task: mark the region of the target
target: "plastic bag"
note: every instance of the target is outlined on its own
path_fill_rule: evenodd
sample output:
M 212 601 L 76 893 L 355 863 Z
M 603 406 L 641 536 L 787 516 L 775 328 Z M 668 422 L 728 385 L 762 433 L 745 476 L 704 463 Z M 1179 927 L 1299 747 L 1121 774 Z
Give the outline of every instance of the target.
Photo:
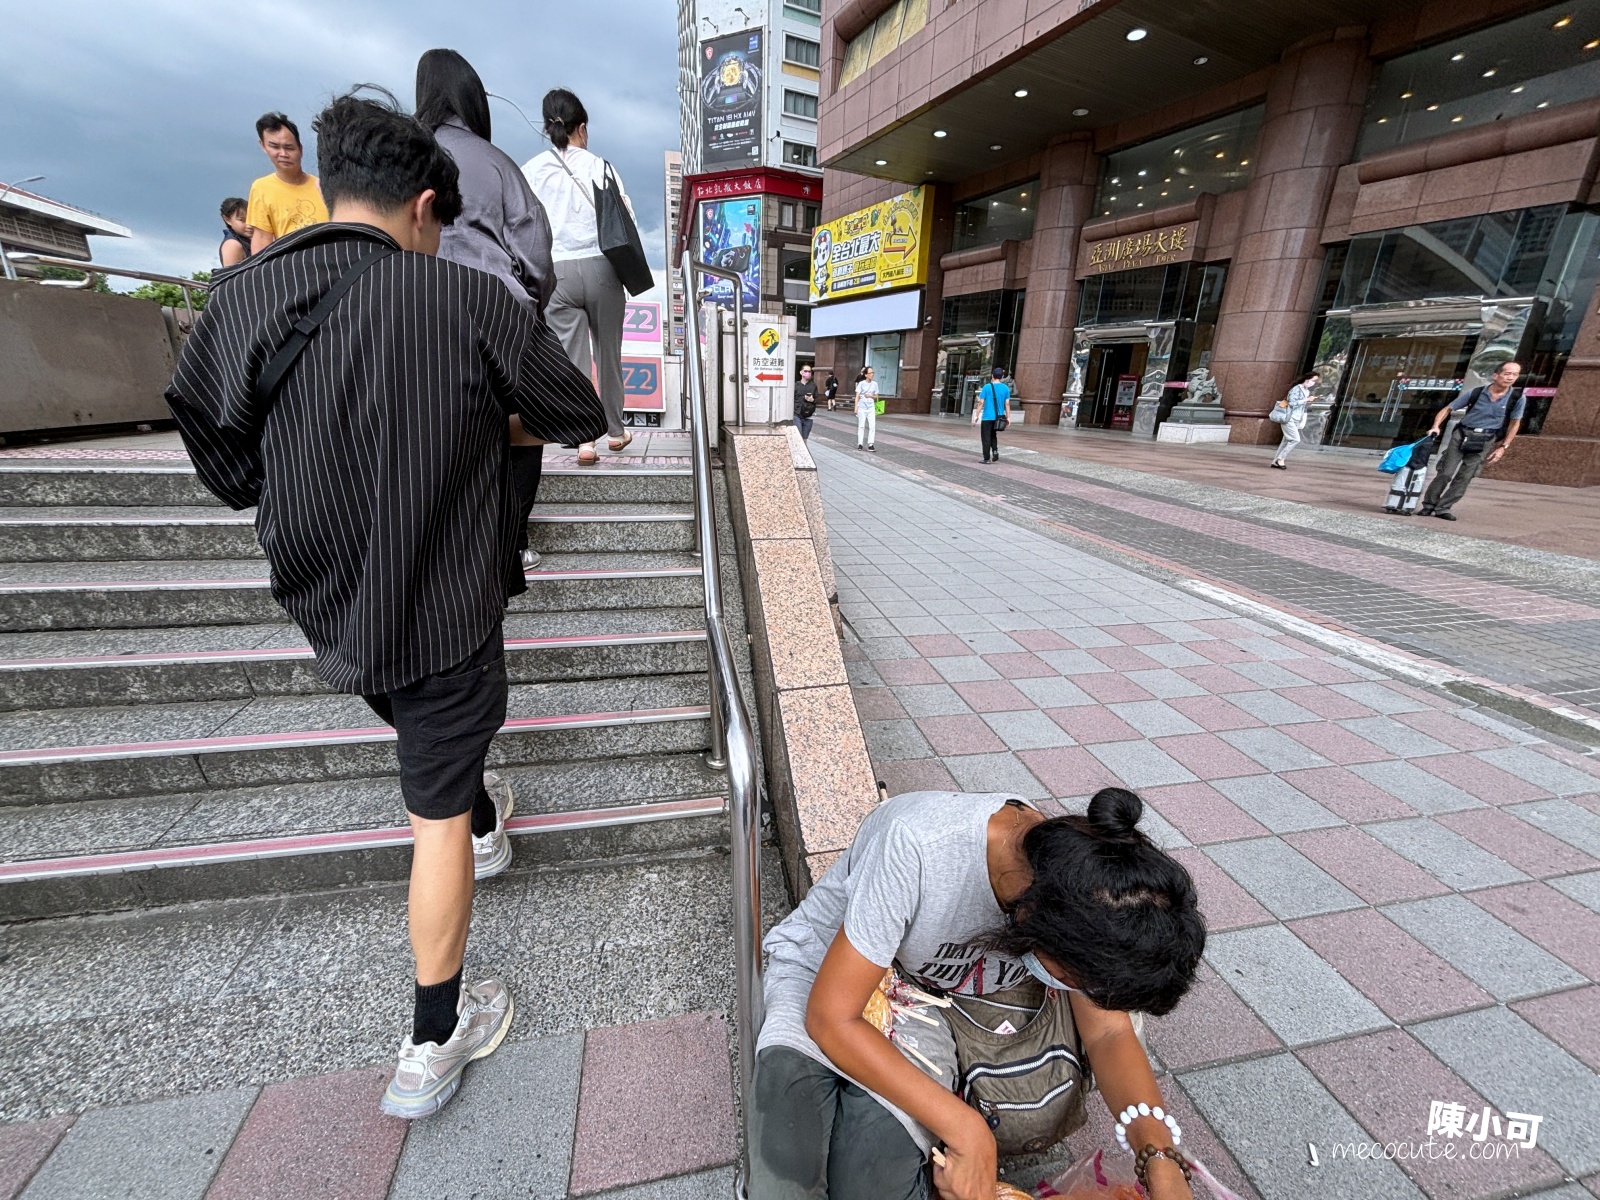
M 1103 1151 L 1096 1151 L 1092 1156 L 1075 1163 L 1067 1172 L 1053 1180 L 1042 1183 L 1035 1194 L 1042 1198 L 1058 1197 L 1062 1200 L 1144 1200 L 1144 1193 L 1137 1182 L 1132 1159 L 1120 1155 L 1109 1160 Z M 1197 1200 L 1208 1196 L 1215 1200 L 1240 1200 L 1237 1194 L 1226 1188 L 1199 1160 L 1190 1158 L 1194 1174 L 1192 1190 Z
M 1417 442 L 1394 447 L 1388 452 L 1380 462 L 1378 468 L 1382 472 L 1392 474 L 1397 472 L 1409 465 L 1412 452 L 1421 442 Z

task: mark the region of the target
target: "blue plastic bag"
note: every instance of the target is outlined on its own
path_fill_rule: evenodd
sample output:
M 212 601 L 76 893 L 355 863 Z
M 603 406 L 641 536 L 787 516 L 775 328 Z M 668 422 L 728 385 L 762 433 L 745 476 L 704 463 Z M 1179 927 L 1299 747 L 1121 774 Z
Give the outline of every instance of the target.
M 1420 442 L 1397 446 L 1390 450 L 1379 463 L 1378 469 L 1385 473 L 1394 474 L 1408 466 L 1413 450 Z

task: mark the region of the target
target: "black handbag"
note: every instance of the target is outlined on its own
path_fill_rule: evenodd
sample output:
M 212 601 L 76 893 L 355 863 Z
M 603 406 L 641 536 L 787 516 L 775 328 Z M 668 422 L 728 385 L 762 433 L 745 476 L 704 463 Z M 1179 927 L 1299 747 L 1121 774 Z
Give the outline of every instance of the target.
M 636 296 L 654 287 L 654 278 L 647 261 L 637 228 L 622 196 L 620 187 L 610 162 L 602 160 L 604 167 L 603 183 L 592 187 L 592 202 L 595 209 L 598 246 L 628 293 Z M 561 151 L 554 151 L 557 159 L 575 183 L 581 184 L 566 163 Z

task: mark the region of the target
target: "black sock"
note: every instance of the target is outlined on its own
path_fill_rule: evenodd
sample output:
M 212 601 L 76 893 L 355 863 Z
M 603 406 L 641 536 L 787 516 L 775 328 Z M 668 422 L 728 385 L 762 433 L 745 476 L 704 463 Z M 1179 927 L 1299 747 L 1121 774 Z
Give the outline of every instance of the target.
M 462 973 L 459 969 L 453 977 L 440 983 L 429 985 L 416 984 L 412 1041 L 418 1045 L 431 1041 L 441 1045 L 447 1041 L 456 1028 L 458 1017 L 457 1013 L 462 981 Z
M 496 824 L 496 812 L 495 807 L 486 790 L 480 786 L 479 795 L 472 810 L 471 823 L 471 832 L 474 837 L 483 837 L 492 831 Z

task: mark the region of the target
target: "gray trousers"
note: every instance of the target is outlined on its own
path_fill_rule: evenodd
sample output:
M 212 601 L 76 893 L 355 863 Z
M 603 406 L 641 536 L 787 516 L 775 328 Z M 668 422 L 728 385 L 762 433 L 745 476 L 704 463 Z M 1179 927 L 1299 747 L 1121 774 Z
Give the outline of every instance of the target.
M 621 342 L 626 303 L 625 291 L 609 261 L 602 255 L 555 262 L 556 288 L 544 315 L 572 362 L 586 375 L 590 373 L 592 362 L 598 365 L 599 393 L 607 419 L 609 437 L 623 438 L 623 389 L 621 369 Z
M 770 1047 L 759 1052 L 751 1110 L 749 1200 L 925 1200 L 930 1195 L 922 1151 L 894 1115 L 868 1093 L 824 1065 L 786 1047 Z
M 1449 512 L 1461 499 L 1471 483 L 1483 469 L 1492 445 L 1479 454 L 1465 455 L 1460 449 L 1465 434 L 1459 426 L 1446 443 L 1436 469 L 1437 473 L 1425 494 L 1422 507 L 1426 512 Z

